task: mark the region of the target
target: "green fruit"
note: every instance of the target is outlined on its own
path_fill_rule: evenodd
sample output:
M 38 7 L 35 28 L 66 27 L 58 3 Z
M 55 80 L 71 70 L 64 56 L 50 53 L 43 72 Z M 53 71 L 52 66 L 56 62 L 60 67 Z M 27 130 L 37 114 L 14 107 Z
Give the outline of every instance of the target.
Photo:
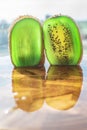
M 80 35 L 78 28 L 75 23 L 70 17 L 64 16 L 57 16 L 50 18 L 46 20 L 43 27 L 44 37 L 45 47 L 46 55 L 50 64 L 53 65 L 76 65 L 80 63 L 82 55 L 82 45 Z
M 42 29 L 40 23 L 35 19 L 31 17 L 27 16 L 23 16 L 16 20 L 16 21 L 13 25 L 11 29 L 9 38 L 10 44 L 10 53 L 12 61 L 12 63 L 13 63 L 15 67 L 19 67 L 36 66 L 43 65 L 44 61 L 43 46 L 42 33 Z

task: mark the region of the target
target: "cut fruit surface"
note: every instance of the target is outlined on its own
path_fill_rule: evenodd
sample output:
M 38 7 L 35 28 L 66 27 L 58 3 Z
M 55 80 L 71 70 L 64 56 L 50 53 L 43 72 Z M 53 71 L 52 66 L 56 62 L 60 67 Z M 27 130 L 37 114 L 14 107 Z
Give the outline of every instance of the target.
M 35 19 L 31 17 L 27 16 L 22 16 L 24 17 L 21 17 L 14 23 L 12 28 L 11 29 L 9 38 L 10 44 L 10 52 L 12 61 L 14 65 L 14 66 L 19 67 L 33 66 L 37 66 L 41 64 L 43 64 L 43 46 L 42 33 L 42 29 L 40 23 Z
M 82 45 L 79 31 L 77 26 L 73 20 L 69 17 L 65 16 L 56 16 L 51 18 L 50 18 L 45 21 L 44 24 L 43 29 L 44 35 L 44 39 L 46 55 L 50 64 L 53 65 L 75 65 L 79 64 L 80 60 L 81 62 L 82 52 Z

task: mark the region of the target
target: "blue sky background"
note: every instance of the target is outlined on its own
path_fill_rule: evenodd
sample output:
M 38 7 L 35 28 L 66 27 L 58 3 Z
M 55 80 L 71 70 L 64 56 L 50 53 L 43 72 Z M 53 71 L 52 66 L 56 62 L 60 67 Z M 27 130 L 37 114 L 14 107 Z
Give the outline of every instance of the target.
M 72 17 L 77 20 L 87 20 L 87 0 L 0 0 L 0 19 L 8 19 L 6 20 L 11 21 L 21 15 L 26 15 L 26 14 L 35 16 L 41 19 L 43 19 L 44 18 L 46 14 L 52 14 L 50 15 L 61 14 L 59 13 L 66 15 L 68 15 Z

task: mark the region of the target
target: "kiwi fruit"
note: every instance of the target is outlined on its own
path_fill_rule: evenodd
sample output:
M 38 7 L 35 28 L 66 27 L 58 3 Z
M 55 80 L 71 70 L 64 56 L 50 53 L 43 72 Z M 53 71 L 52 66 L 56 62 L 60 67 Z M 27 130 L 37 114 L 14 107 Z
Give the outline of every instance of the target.
M 46 55 L 48 60 L 51 65 L 76 65 L 80 63 L 82 56 L 83 49 L 80 35 L 79 30 L 76 24 L 73 19 L 67 16 L 59 15 L 61 16 L 55 16 L 50 18 L 45 21 L 43 26 L 44 38 L 45 49 Z
M 31 17 L 33 16 L 22 16 L 20 17 L 14 21 L 11 27 L 10 26 L 9 36 L 9 40 L 10 52 L 11 60 L 14 66 L 17 67 L 21 67 L 42 66 L 44 63 L 44 49 L 43 40 L 42 31 L 42 27 L 38 19 Z

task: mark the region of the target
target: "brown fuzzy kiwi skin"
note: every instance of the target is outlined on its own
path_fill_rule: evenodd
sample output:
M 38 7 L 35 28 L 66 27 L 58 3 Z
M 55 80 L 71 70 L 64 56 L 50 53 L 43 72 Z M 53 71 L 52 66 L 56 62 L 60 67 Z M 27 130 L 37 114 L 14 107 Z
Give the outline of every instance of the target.
M 42 26 L 39 19 L 37 19 L 37 18 L 30 15 L 22 15 L 24 16 L 19 16 L 18 18 L 14 20 L 10 27 L 8 31 L 8 44 L 9 42 L 8 47 L 11 59 L 11 61 L 15 68 L 19 68 L 21 67 L 16 67 L 12 59 L 11 50 L 11 40 L 10 36 L 12 35 L 10 35 L 15 24 L 21 20 L 27 18 L 31 18 L 35 20 L 39 23 L 41 29 L 42 39 L 42 46 L 41 59 L 38 65 L 32 67 L 40 67 L 44 66 L 45 58 L 44 52 L 44 48 L 43 35 Z M 30 67 L 31 69 L 31 66 L 27 66 L 25 67 Z M 23 68 L 25 68 L 24 66 Z
M 79 65 L 82 59 L 83 55 L 83 46 L 81 37 L 79 28 L 77 24 L 73 18 L 67 15 L 57 14 L 54 15 L 48 18 L 49 19 L 59 17 L 63 16 L 66 17 L 70 18 L 75 24 L 77 28 L 79 34 L 80 42 L 81 40 L 82 53 L 77 65 Z M 48 59 L 47 57 L 48 61 L 50 60 Z M 72 65 L 71 64 L 71 66 L 72 66 Z

